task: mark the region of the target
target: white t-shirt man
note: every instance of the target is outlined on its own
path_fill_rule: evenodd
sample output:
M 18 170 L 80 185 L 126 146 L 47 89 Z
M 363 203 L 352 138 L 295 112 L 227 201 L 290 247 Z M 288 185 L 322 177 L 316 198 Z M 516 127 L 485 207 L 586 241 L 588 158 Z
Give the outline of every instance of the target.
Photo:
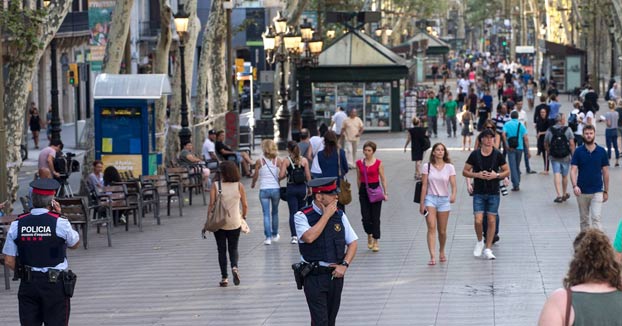
M 574 109 L 571 111 L 571 115 L 574 114 L 576 114 L 577 118 L 577 129 L 574 133 L 574 134 L 583 136 L 582 135 L 582 133 L 584 125 L 585 114 L 579 110 L 578 109 Z
M 339 136 L 341 135 L 341 131 L 343 123 L 343 122 L 347 117 L 346 113 L 343 111 L 338 109 L 335 113 L 332 118 L 332 130 Z
M 209 153 L 213 153 L 215 156 L 215 144 L 208 138 L 206 138 L 203 144 L 202 149 L 202 154 L 204 158 L 208 160 L 213 158 L 212 157 Z

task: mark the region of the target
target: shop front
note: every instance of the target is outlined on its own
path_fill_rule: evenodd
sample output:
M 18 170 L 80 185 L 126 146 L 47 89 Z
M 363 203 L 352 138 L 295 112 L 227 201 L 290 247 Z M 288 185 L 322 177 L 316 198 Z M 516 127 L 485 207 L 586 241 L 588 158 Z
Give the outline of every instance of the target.
M 400 114 L 400 84 L 408 75 L 408 62 L 367 35 L 356 31 L 351 31 L 337 40 L 323 51 L 319 58 L 319 67 L 297 71 L 298 80 L 306 80 L 311 82 L 311 99 L 318 127 L 323 123 L 329 125 L 337 107 L 341 106 L 348 112 L 353 109 L 357 110 L 359 117 L 363 120 L 366 131 L 399 131 L 401 127 Z M 300 98 L 299 103 L 305 103 L 305 98 Z M 304 92 L 299 92 L 299 96 L 304 97 Z

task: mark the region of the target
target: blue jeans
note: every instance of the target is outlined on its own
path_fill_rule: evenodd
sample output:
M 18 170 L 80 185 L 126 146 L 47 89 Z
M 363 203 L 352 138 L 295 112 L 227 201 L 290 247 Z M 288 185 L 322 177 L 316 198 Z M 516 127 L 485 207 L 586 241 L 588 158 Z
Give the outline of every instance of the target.
M 498 215 L 498 210 L 500 202 L 500 195 L 482 194 L 473 194 L 473 209 L 474 215 L 480 213 L 484 213 L 492 215 Z
M 280 191 L 279 187 L 274 189 L 261 189 L 259 193 L 259 197 L 262 208 L 264 221 L 264 233 L 266 238 L 275 237 L 278 233 L 278 210 L 280 198 Z
M 524 162 L 527 173 L 529 173 L 531 170 L 529 159 L 527 156 L 527 151 L 523 150 L 524 158 Z
M 607 148 L 608 158 L 611 159 L 611 152 L 612 152 L 611 148 L 613 145 L 613 147 L 615 151 L 615 159 L 619 158 L 619 151 L 617 141 L 617 129 L 612 128 L 608 128 L 605 130 L 606 144 Z
M 299 211 L 305 206 L 306 186 L 305 184 L 295 185 L 297 184 L 287 184 L 287 202 L 289 210 L 289 224 L 291 237 L 296 236 L 296 232 L 294 220 L 294 215 Z
M 507 150 L 507 159 L 509 164 L 510 170 L 510 176 L 513 188 L 519 188 L 520 182 L 520 162 L 523 154 L 523 150 L 516 149 L 512 150 Z

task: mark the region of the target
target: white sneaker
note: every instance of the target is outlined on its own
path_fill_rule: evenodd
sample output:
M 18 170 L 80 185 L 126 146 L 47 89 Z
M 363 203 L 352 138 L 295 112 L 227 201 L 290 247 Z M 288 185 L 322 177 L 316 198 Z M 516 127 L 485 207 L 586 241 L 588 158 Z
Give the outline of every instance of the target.
M 483 252 L 484 257 L 489 260 L 493 260 L 497 258 L 493 255 L 493 254 L 491 249 L 485 249 Z
M 485 245 L 483 240 L 477 242 L 473 252 L 473 255 L 476 257 L 480 257 L 482 254 L 482 250 L 483 250 Z
M 263 243 L 265 244 L 263 245 L 271 245 L 271 240 L 270 238 L 266 238 Z
M 278 233 L 277 235 L 272 237 L 272 241 L 277 242 L 280 240 L 280 236 Z
M 291 243 L 293 244 L 297 244 L 298 242 L 298 238 L 296 236 L 292 236 L 294 237 L 291 237 Z

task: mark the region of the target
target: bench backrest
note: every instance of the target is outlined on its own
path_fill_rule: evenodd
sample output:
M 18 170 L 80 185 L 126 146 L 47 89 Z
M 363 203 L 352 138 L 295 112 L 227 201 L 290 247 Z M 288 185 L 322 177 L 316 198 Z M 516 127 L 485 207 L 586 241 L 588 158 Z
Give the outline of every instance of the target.
M 61 216 L 67 219 L 72 223 L 86 223 L 88 218 L 87 207 L 85 202 L 85 198 L 81 197 L 75 197 L 71 198 L 60 198 L 54 199 L 59 203 L 61 207 Z

